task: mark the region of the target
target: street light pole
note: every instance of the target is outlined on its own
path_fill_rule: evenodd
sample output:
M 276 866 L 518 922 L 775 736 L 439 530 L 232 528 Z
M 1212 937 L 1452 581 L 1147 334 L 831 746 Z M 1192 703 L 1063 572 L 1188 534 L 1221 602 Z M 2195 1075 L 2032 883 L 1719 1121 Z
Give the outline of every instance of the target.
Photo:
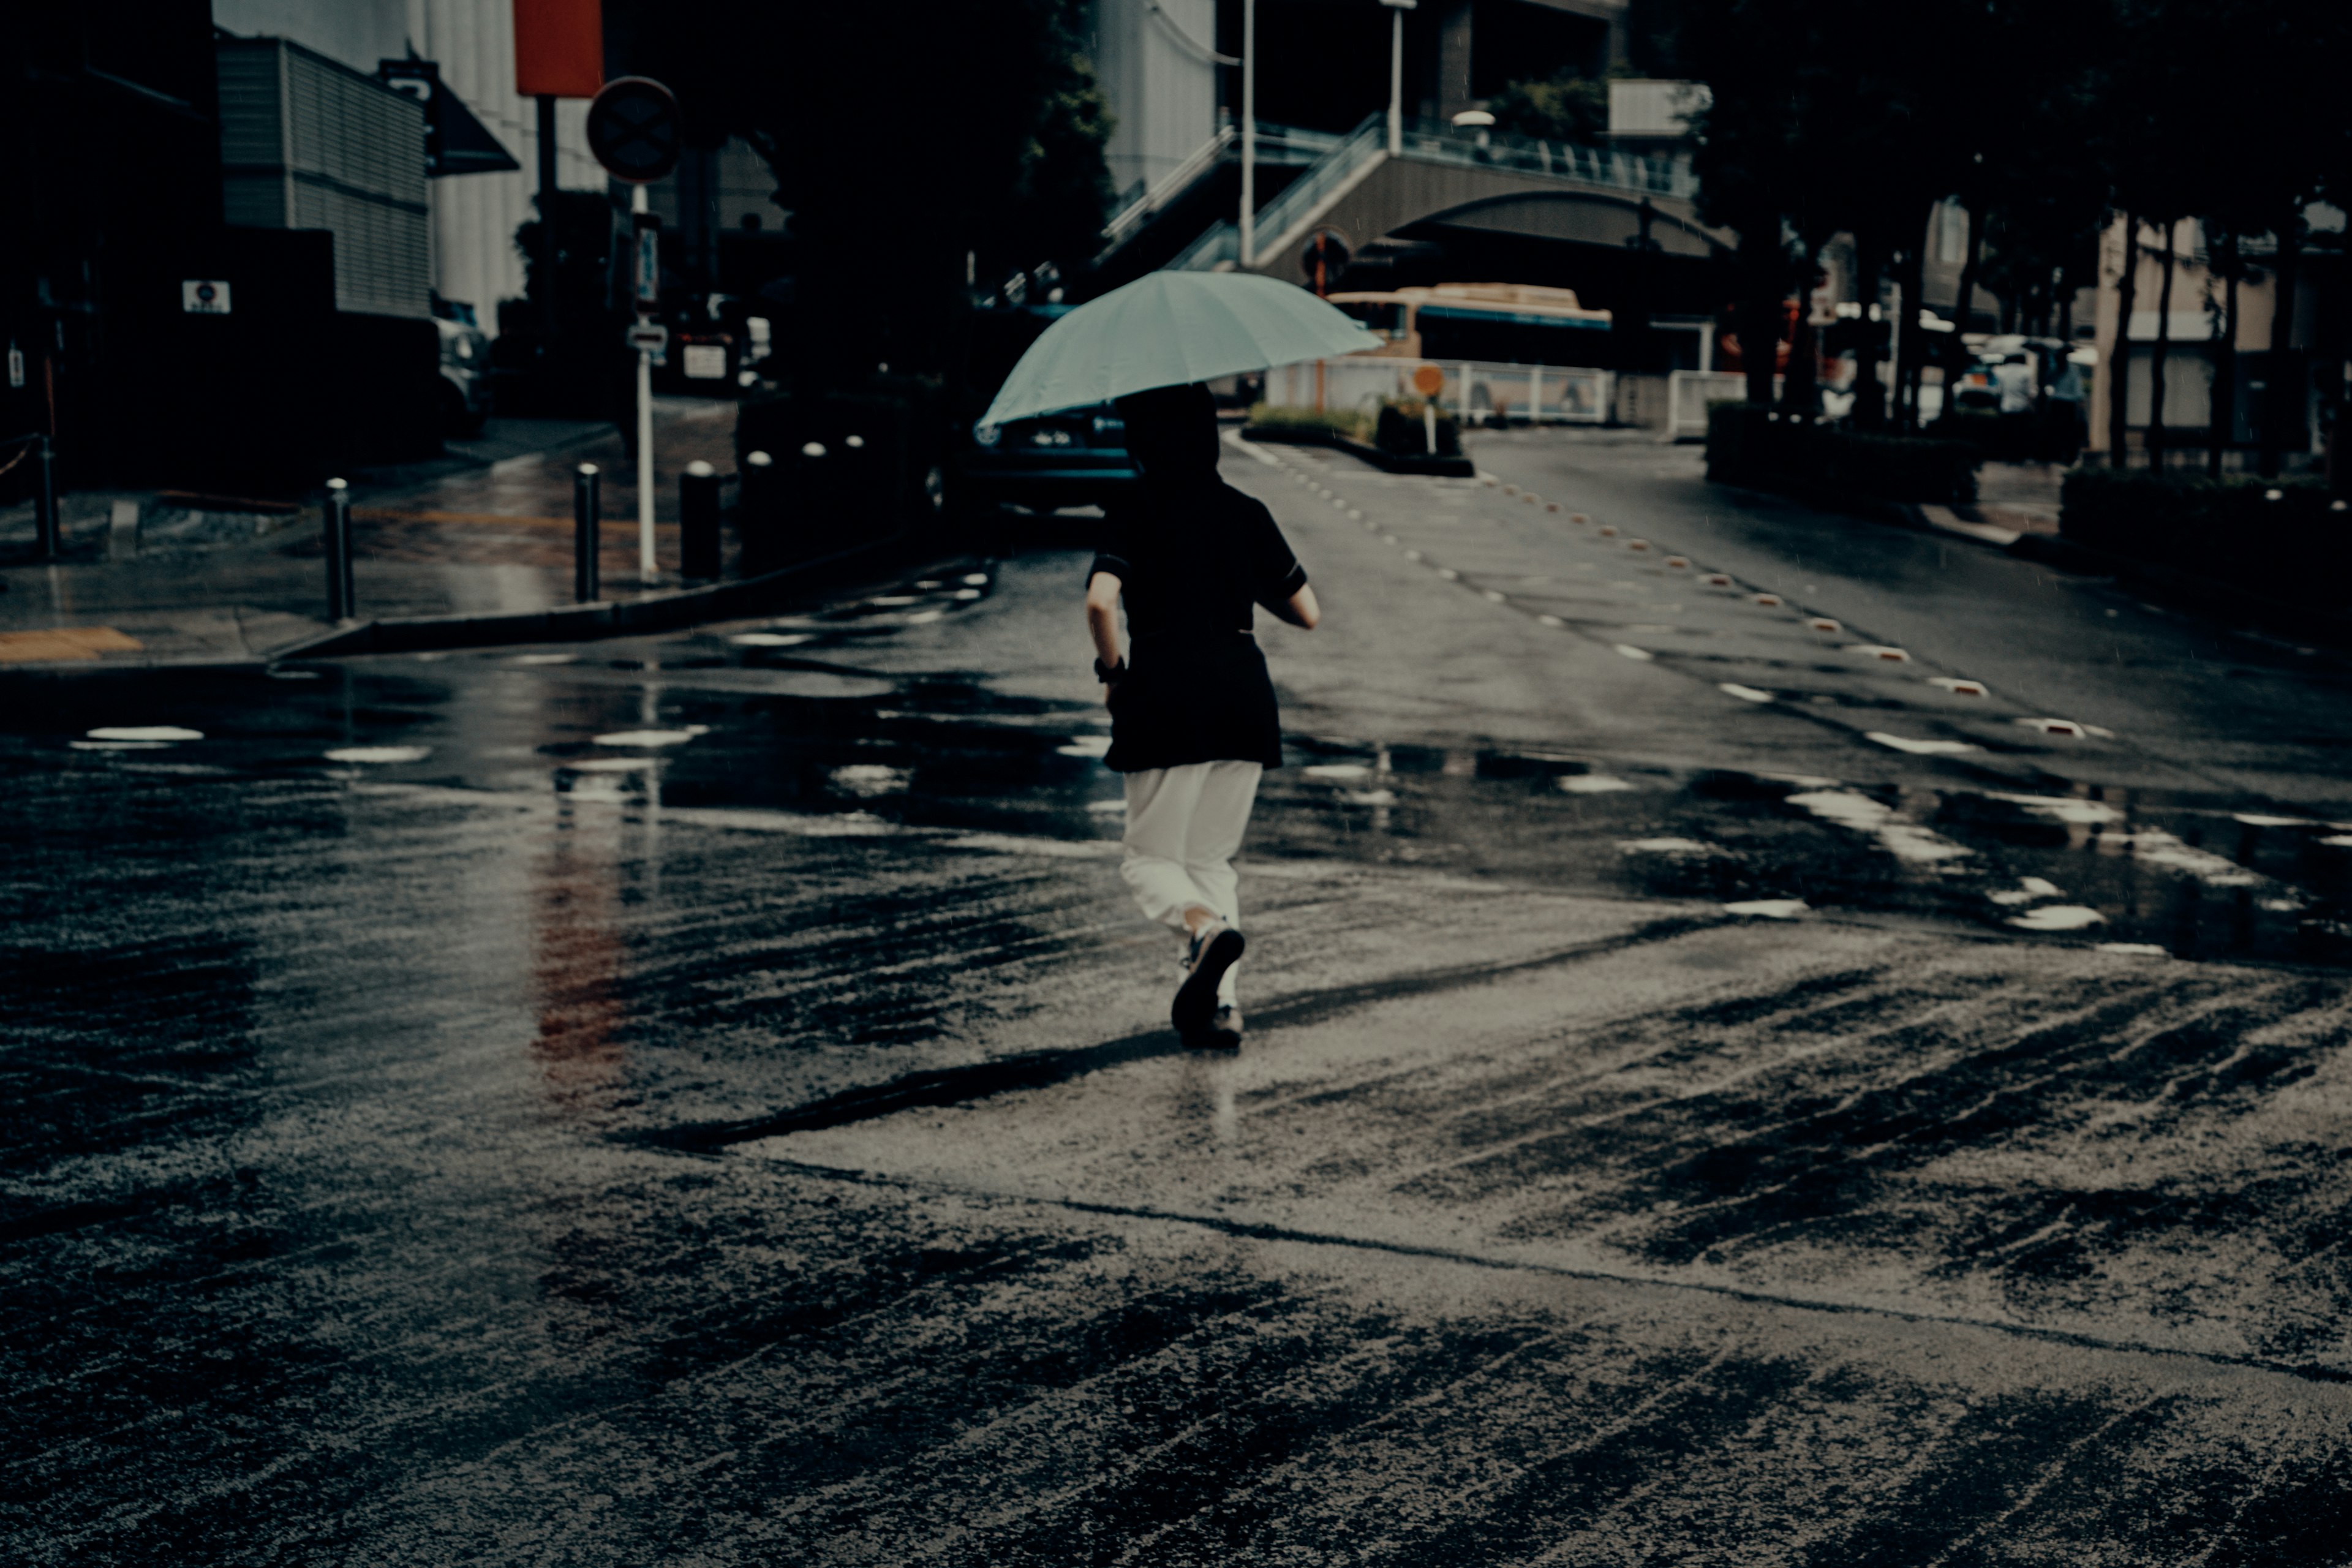
M 1240 205 L 1238 218 L 1238 266 L 1246 270 L 1255 257 L 1255 170 L 1256 138 L 1255 117 L 1255 0 L 1243 0 Z
M 1388 153 L 1391 159 L 1402 155 L 1402 100 L 1404 11 L 1415 8 L 1418 0 L 1381 0 L 1381 4 L 1391 10 L 1391 90 L 1388 115 Z
M 640 584 L 652 584 L 657 578 L 654 525 L 655 507 L 655 469 L 651 374 L 653 353 L 649 346 L 638 348 L 635 384 L 635 417 Z M 642 182 L 631 185 L 632 234 L 637 247 L 635 270 L 637 319 L 642 325 L 649 309 L 658 303 L 658 230 L 650 224 L 647 188 Z

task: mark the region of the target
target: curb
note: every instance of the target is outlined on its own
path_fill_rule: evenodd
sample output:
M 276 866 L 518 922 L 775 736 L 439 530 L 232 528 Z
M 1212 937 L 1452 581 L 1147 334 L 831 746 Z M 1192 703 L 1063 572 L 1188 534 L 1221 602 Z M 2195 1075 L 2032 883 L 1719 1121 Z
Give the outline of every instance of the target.
M 265 662 L 541 642 L 574 641 L 654 631 L 755 614 L 782 595 L 829 584 L 896 553 L 911 542 L 904 536 L 895 536 L 746 579 L 647 595 L 630 600 L 606 601 L 500 615 L 389 617 L 340 629 L 273 652 Z
M 1847 515 L 1929 532 L 1956 536 L 2015 558 L 2077 575 L 2108 578 L 2188 610 L 2286 630 L 2314 641 L 2352 647 L 2352 611 L 2317 611 L 2296 606 L 2237 585 L 2100 549 L 2058 535 L 2019 532 L 1992 525 L 1969 523 L 1951 515 L 1949 508 L 1930 503 L 1895 502 L 1864 497 L 1834 498 L 1773 489 L 1717 479 L 1709 481 L 1763 495 L 1795 500 Z
M 899 534 L 750 578 L 612 601 L 498 615 L 389 617 L 342 626 L 259 654 L 240 658 L 140 662 L 95 660 L 31 663 L 0 668 L 0 681 L 16 675 L 70 675 L 193 669 L 252 669 L 289 661 L 504 646 L 522 643 L 578 641 L 664 630 L 758 615 L 782 600 L 840 584 L 898 557 L 914 558 L 915 539 Z
M 1338 449 L 1390 472 L 1450 478 L 1471 478 L 1475 476 L 1475 467 L 1466 456 L 1452 458 L 1406 457 L 1387 453 L 1373 446 L 1329 432 L 1276 426 L 1272 427 L 1246 425 L 1242 427 L 1243 437 L 1251 442 L 1326 446 Z
M 2315 610 L 2285 603 L 2230 583 L 2106 551 L 2060 536 L 2028 534 L 2008 548 L 2009 554 L 2074 574 L 2108 578 L 2192 611 L 2228 617 L 2283 630 L 2339 647 L 2352 647 L 2352 612 Z

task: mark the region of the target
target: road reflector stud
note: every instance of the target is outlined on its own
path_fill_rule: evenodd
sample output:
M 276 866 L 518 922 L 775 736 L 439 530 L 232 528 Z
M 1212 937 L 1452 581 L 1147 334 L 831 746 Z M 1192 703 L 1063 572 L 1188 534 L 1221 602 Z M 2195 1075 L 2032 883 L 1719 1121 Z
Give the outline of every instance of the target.
M 1570 520 L 1572 524 L 1582 525 L 1590 523 L 1591 520 L 1588 514 L 1576 512 L 1570 515 Z
M 2079 738 L 2084 735 L 2085 728 L 2077 721 L 2053 718 L 2026 718 L 2016 721 L 2021 726 L 2037 730 L 2043 733 L 2064 735 Z
M 1665 563 L 1670 569 L 1685 570 L 1689 568 L 1690 563 L 1687 558 L 1677 556 L 1667 557 Z
M 1647 541 L 1637 539 L 1633 539 L 1627 542 L 1627 546 L 1629 550 L 1636 552 L 1647 552 L 1650 547 Z
M 1505 496 L 1512 496 L 1519 493 L 1517 486 L 1507 484 L 1500 487 Z
M 1760 593 L 1753 595 L 1753 602 L 1759 605 L 1772 607 L 1780 605 L 1782 602 L 1779 595 L 1767 593 Z
M 1526 504 L 1534 504 L 1540 499 L 1531 492 L 1521 495 L 1521 500 Z
M 1957 696 L 1981 697 L 1988 695 L 1986 687 L 1980 682 L 1970 679 L 1952 678 L 1934 678 L 1928 682 Z
M 1559 504 L 1554 500 L 1544 503 L 1548 512 L 1558 513 L 1560 510 Z
M 1710 574 L 1705 579 L 1707 585 L 1718 587 L 1728 587 L 1732 585 L 1732 578 L 1727 574 Z
M 1602 525 L 1596 531 L 1601 537 L 1616 537 L 1620 530 L 1612 525 Z
M 1807 622 L 1810 627 L 1817 631 L 1827 633 L 1834 633 L 1842 630 L 1841 623 L 1834 619 L 1826 617 L 1815 617 Z

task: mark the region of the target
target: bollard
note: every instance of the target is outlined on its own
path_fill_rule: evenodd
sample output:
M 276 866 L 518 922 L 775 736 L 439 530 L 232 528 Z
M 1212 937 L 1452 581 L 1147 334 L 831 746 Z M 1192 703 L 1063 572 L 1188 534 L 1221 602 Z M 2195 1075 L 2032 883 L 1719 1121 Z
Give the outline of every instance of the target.
M 593 463 L 582 463 L 575 471 L 574 501 L 575 536 L 575 602 L 585 604 L 599 599 L 599 469 Z
M 681 575 L 690 579 L 716 579 L 721 574 L 720 519 L 720 478 L 710 463 L 698 460 L 688 463 L 680 479 Z
M 355 617 L 355 599 L 352 567 L 349 487 L 344 479 L 337 478 L 328 479 L 323 531 L 328 620 L 340 623 Z
M 756 450 L 744 455 L 740 475 L 737 506 L 737 531 L 740 547 L 740 572 L 743 577 L 759 576 L 781 566 L 781 524 L 776 470 L 772 458 L 764 451 Z
M 55 454 L 52 439 L 45 434 L 38 437 L 37 454 L 36 528 L 38 554 L 43 560 L 55 560 L 59 553 L 61 533 L 55 476 Z

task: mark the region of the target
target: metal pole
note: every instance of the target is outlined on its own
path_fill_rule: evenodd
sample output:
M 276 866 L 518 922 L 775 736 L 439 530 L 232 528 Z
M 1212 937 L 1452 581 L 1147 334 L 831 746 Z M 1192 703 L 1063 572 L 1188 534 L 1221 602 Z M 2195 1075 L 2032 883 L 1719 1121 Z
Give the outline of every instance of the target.
M 1398 0 L 1382 0 L 1391 7 L 1391 90 L 1388 121 L 1388 153 L 1392 159 L 1402 154 L 1402 100 L 1404 5 L 1398 4 Z
M 37 463 L 36 523 L 38 552 L 41 559 L 53 560 L 58 556 L 61 541 L 61 530 L 56 485 L 54 443 L 50 436 L 45 433 L 37 437 Z
M 773 460 L 766 451 L 755 450 L 745 455 L 740 470 L 737 506 L 737 530 L 740 550 L 740 573 L 747 578 L 775 569 L 781 563 Z
M 650 347 L 638 350 L 635 389 L 639 578 L 641 584 L 653 584 L 658 577 L 655 544 L 655 468 Z M 657 230 L 635 221 L 649 212 L 646 184 L 638 183 L 632 185 L 631 207 L 635 242 L 640 248 L 657 246 Z M 637 309 L 639 321 L 646 320 L 648 292 L 658 295 L 657 247 L 654 257 L 640 262 Z M 646 273 L 653 274 L 649 291 Z
M 323 525 L 323 541 L 327 584 L 328 620 L 339 623 L 355 617 L 355 597 L 352 562 L 349 488 L 344 479 L 329 479 Z
M 692 579 L 715 579 L 720 575 L 720 479 L 712 464 L 697 459 L 688 465 L 680 479 L 680 554 L 681 576 Z
M 538 209 L 541 225 L 539 264 L 541 290 L 541 355 L 549 353 L 558 334 L 555 275 L 558 247 L 556 232 L 555 196 L 558 186 L 557 161 L 556 100 L 551 95 L 537 96 L 536 146 L 539 180 Z
M 1246 270 L 1255 259 L 1255 171 L 1256 142 L 1255 114 L 1255 0 L 1244 0 L 1243 16 L 1241 176 L 1240 208 L 1238 217 L 1238 266 Z
M 575 471 L 574 503 L 575 525 L 575 603 L 592 603 L 599 598 L 599 468 L 593 463 L 582 463 Z

